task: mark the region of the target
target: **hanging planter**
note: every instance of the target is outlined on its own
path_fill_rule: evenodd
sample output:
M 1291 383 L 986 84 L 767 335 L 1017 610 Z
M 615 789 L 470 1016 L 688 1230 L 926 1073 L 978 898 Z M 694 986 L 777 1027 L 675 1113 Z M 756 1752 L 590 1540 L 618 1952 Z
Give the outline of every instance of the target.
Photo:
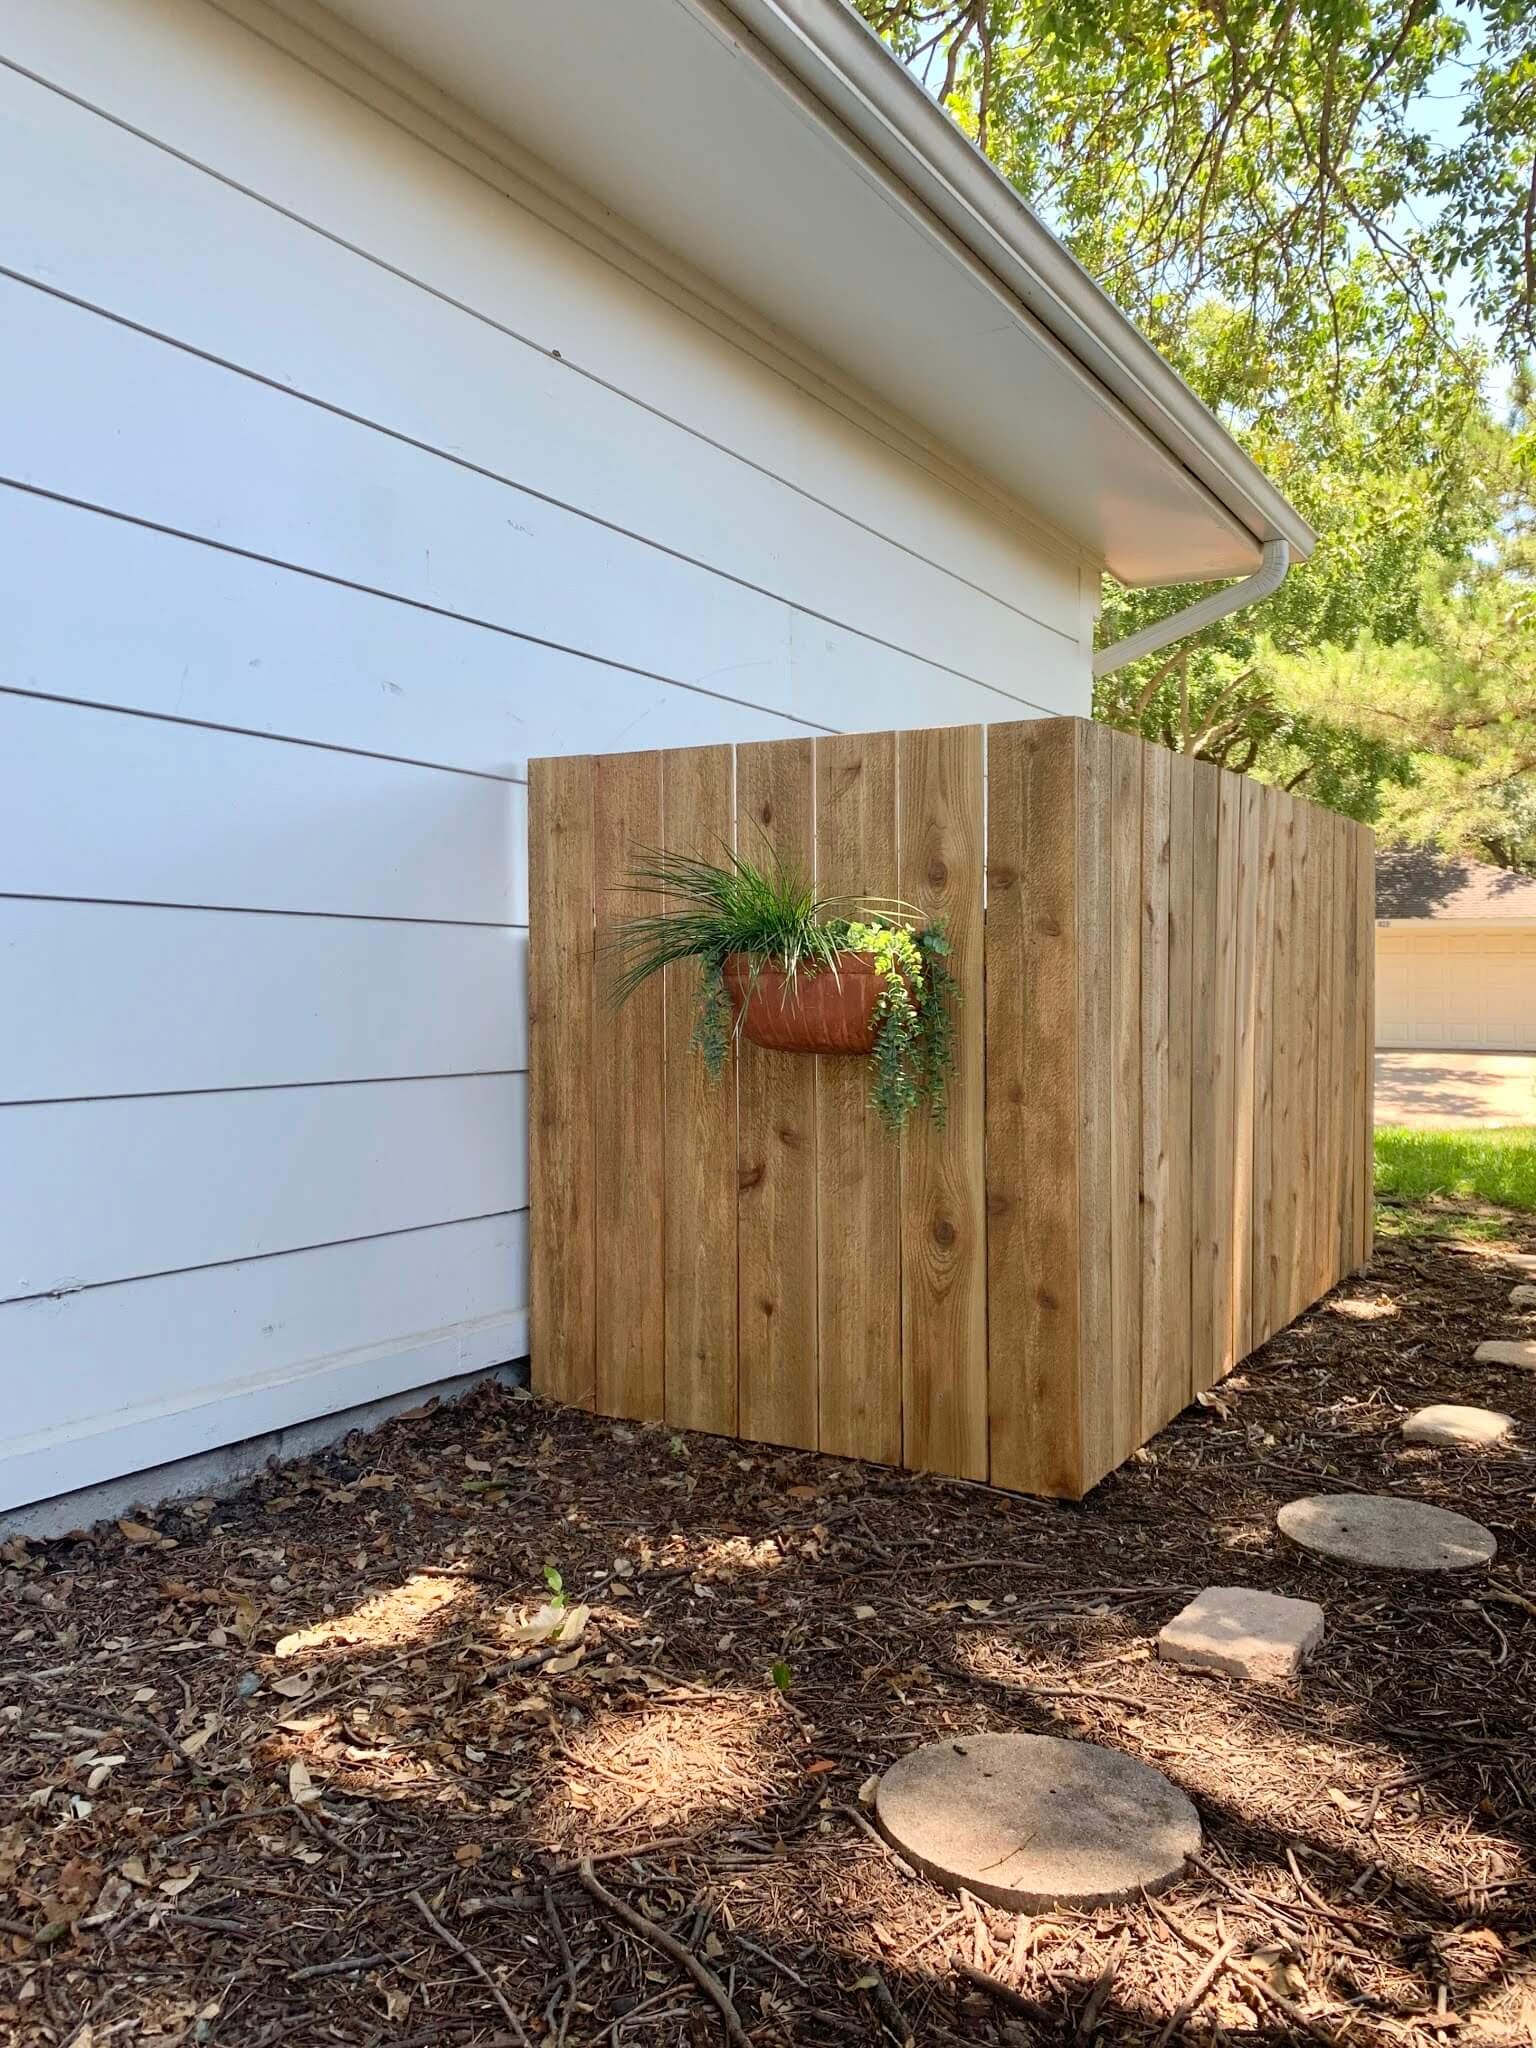
M 790 975 L 772 962 L 756 962 L 746 953 L 731 954 L 721 970 L 738 1034 L 769 1050 L 827 1055 L 868 1055 L 874 1051 L 885 983 L 873 954 L 842 950 L 819 973 Z
M 692 1045 L 718 1079 L 733 1042 L 742 1037 L 770 1051 L 792 1054 L 863 1055 L 871 1061 L 870 1102 L 891 1134 L 899 1135 L 920 1102 L 941 1125 L 954 1054 L 949 1004 L 959 995 L 946 963 L 949 948 L 942 921 L 925 925 L 904 915 L 904 906 L 822 900 L 794 867 L 775 859 L 764 868 L 728 850 L 720 863 L 668 853 L 647 854 L 629 873 L 636 891 L 663 897 L 673 908 L 620 921 L 607 938 L 619 965 L 612 992 L 618 1004 L 668 965 L 695 962 L 699 979 Z

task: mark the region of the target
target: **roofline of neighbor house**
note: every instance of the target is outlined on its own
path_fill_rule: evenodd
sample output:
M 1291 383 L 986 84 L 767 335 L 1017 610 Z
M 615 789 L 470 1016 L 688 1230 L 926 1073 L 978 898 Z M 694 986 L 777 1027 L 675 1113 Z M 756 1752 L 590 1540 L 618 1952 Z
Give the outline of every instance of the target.
M 679 0 L 699 14 L 722 9 L 747 30 L 1018 299 L 1051 335 L 1260 543 L 1282 539 L 1300 560 L 1311 556 L 1316 533 L 980 151 L 844 0 Z

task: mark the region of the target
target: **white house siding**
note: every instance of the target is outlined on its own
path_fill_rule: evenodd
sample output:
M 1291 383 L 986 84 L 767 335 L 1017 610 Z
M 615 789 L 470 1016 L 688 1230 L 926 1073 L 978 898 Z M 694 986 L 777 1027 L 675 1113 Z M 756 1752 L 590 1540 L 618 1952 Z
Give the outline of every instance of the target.
M 739 347 L 633 262 L 605 261 L 589 232 L 507 176 L 478 175 L 358 74 L 355 92 L 307 67 L 278 18 L 238 21 L 199 0 L 19 0 L 0 27 L 0 121 L 17 175 L 0 185 L 0 350 L 11 400 L 0 457 L 0 1095 L 0 1371 L 6 1396 L 0 1504 L 18 1504 L 523 1353 L 526 1348 L 525 760 L 533 755 L 1086 710 L 1094 572 L 910 440 L 832 402 L 762 342 Z

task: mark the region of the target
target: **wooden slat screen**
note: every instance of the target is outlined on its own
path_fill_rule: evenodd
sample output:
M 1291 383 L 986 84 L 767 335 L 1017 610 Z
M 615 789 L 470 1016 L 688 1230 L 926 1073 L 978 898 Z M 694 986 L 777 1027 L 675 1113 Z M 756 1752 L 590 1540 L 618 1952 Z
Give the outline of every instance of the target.
M 1293 797 L 1081 720 L 1056 720 L 534 762 L 530 772 L 533 1351 L 538 1390 L 596 1411 L 957 1474 L 1043 1494 L 1077 1496 L 1369 1254 L 1374 876 L 1371 834 Z M 693 975 L 674 969 L 615 1012 L 602 934 L 634 906 L 627 870 L 647 847 L 704 853 L 730 845 L 795 853 L 829 896 L 900 898 L 949 922 L 963 1000 L 956 1017 L 959 1063 L 943 1130 L 918 1120 L 896 1146 L 870 1111 L 862 1062 L 775 1055 L 744 1044 L 718 1086 L 691 1051 Z

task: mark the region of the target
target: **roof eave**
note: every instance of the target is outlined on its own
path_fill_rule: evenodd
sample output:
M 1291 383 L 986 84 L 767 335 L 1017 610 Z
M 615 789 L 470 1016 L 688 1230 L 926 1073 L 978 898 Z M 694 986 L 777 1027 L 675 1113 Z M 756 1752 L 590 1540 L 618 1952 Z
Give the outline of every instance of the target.
M 1127 411 L 1260 542 L 1283 538 L 1300 560 L 1313 552 L 1317 535 L 1175 372 L 904 67 L 891 62 L 888 50 L 844 0 L 719 0 L 887 169 L 907 187 Z

